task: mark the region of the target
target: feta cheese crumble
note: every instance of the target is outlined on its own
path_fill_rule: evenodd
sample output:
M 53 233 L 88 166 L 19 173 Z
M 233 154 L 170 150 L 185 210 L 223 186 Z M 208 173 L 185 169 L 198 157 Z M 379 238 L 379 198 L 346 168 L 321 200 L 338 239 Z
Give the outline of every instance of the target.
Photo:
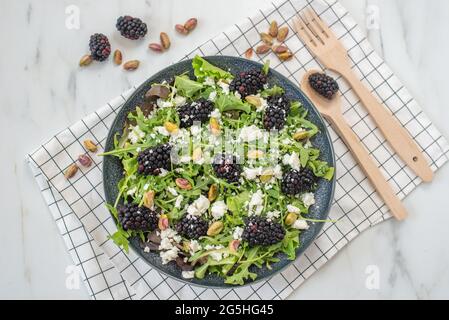
M 207 211 L 210 205 L 210 202 L 205 196 L 201 195 L 201 196 L 188 206 L 187 211 L 189 215 L 200 216 Z
M 301 199 L 305 206 L 308 208 L 313 205 L 315 204 L 315 198 L 313 193 L 305 193 L 301 195 Z
M 238 226 L 234 229 L 233 234 L 233 239 L 236 240 L 241 240 L 244 229 L 242 227 Z
M 257 190 L 252 196 L 249 202 L 248 207 L 248 212 L 249 216 L 254 215 L 260 215 L 263 209 L 264 200 L 264 196 L 261 190 Z
M 300 171 L 300 159 L 298 153 L 294 152 L 290 154 L 285 154 L 283 158 L 283 164 L 285 165 L 289 165 L 292 169 Z
M 309 229 L 309 225 L 308 225 L 307 221 L 299 219 L 297 220 L 296 220 L 292 226 L 295 229 L 301 230 L 305 230 Z
M 182 271 L 182 277 L 185 279 L 193 279 L 195 274 L 195 271 L 193 270 L 191 271 Z
M 211 208 L 211 213 L 214 219 L 217 220 L 221 219 L 227 211 L 229 209 L 223 200 L 221 200 L 219 201 L 214 202 Z

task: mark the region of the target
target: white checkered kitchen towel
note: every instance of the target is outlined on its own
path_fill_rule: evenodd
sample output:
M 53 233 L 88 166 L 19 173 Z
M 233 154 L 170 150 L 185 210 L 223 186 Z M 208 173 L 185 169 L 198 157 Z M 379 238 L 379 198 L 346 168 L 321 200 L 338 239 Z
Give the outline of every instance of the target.
M 80 268 L 85 283 L 93 299 L 284 299 L 349 242 L 366 229 L 389 218 L 388 210 L 376 193 L 338 136 L 330 129 L 336 153 L 338 173 L 334 203 L 329 217 L 338 223 L 326 223 L 320 235 L 304 254 L 279 275 L 258 284 L 234 289 L 216 290 L 187 285 L 158 273 L 134 253 L 127 255 L 106 237 L 115 231 L 115 224 L 105 207 L 104 200 L 100 157 L 94 157 L 94 165 L 88 169 L 83 169 L 69 182 L 64 177 L 63 172 L 83 151 L 82 141 L 87 138 L 93 139 L 103 146 L 110 126 L 117 112 L 135 87 L 55 136 L 28 156 L 29 161 L 45 200 L 51 211 L 76 265 Z M 391 70 L 374 51 L 354 21 L 337 1 L 311 0 L 281 0 L 260 11 L 207 42 L 183 58 L 192 58 L 195 54 L 206 55 L 225 55 L 242 56 L 247 48 L 256 46 L 259 41 L 259 32 L 267 30 L 270 20 L 276 20 L 283 25 L 289 25 L 292 17 L 307 6 L 312 6 L 337 35 L 348 49 L 354 70 L 379 99 L 390 109 L 420 145 L 435 171 L 448 160 L 449 144 L 441 135 Z M 339 81 L 343 93 L 344 111 L 347 120 L 391 183 L 399 197 L 403 198 L 421 182 L 391 150 L 352 91 L 343 81 Z M 291 29 L 286 43 L 296 56 L 290 62 L 281 63 L 274 57 L 267 56 L 272 62 L 272 67 L 296 83 L 309 68 L 321 68 Z

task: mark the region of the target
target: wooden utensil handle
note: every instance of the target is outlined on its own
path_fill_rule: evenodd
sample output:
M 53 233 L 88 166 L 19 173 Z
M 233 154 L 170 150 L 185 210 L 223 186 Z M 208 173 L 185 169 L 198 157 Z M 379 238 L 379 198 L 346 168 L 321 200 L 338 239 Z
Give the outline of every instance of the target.
M 354 73 L 350 67 L 338 71 L 349 83 L 367 109 L 385 138 L 390 144 L 399 156 L 422 180 L 428 182 L 433 180 L 433 173 L 421 151 L 418 146 L 405 129 L 393 115 L 384 107 L 377 100 Z
M 334 127 L 338 132 L 340 136 L 345 142 L 348 148 L 349 148 L 363 170 L 372 183 L 379 194 L 389 208 L 394 217 L 399 220 L 404 220 L 407 216 L 406 209 L 400 200 L 396 195 L 394 191 L 379 169 L 370 157 L 368 153 L 353 131 L 350 128 L 343 117 L 340 113 L 335 113 L 330 116 L 325 116 L 334 126 Z

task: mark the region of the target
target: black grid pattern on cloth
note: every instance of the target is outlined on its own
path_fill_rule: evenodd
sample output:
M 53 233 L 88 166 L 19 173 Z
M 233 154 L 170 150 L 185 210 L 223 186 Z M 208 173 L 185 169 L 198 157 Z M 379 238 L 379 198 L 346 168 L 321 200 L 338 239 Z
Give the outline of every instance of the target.
M 113 244 L 107 236 L 115 231 L 115 223 L 104 207 L 100 157 L 93 156 L 94 165 L 87 170 L 82 169 L 70 182 L 63 177 L 65 169 L 75 161 L 74 157 L 84 152 L 82 141 L 87 138 L 93 139 L 103 149 L 109 125 L 132 90 L 111 101 L 102 108 L 52 138 L 29 157 L 42 191 L 76 264 L 82 268 L 86 284 L 93 298 L 114 298 L 119 285 L 122 298 L 147 299 L 284 299 L 350 241 L 364 230 L 389 218 L 388 210 L 354 160 L 340 138 L 329 128 L 337 157 L 337 181 L 334 203 L 329 218 L 338 222 L 325 224 L 321 233 L 303 255 L 284 271 L 268 280 L 247 287 L 221 290 L 206 289 L 182 283 L 158 273 L 132 252 L 128 256 Z M 184 59 L 192 58 L 195 54 L 243 56 L 247 48 L 256 46 L 259 42 L 259 32 L 266 30 L 271 20 L 277 20 L 279 24 L 289 26 L 289 35 L 285 42 L 295 55 L 291 61 L 281 63 L 273 54 L 252 57 L 260 62 L 270 59 L 272 67 L 297 84 L 308 69 L 322 67 L 294 33 L 290 22 L 292 17 L 310 5 L 334 31 L 348 50 L 353 69 L 367 86 L 398 119 L 407 129 L 422 148 L 434 171 L 448 161 L 449 145 L 425 115 L 417 103 L 380 57 L 375 52 L 346 10 L 337 1 L 309 0 L 282 0 L 272 5 L 210 40 L 186 55 Z M 343 98 L 343 108 L 346 119 L 401 198 L 405 197 L 421 182 L 391 150 L 354 93 L 338 76 Z M 116 283 L 108 282 L 107 272 L 115 275 Z M 99 270 L 91 272 L 92 267 L 87 268 L 87 263 L 96 263 Z M 81 241 L 75 242 L 72 238 L 76 233 L 81 234 Z M 85 253 L 86 247 L 97 253 L 92 256 Z M 66 218 L 73 219 L 69 226 Z M 100 260 L 106 256 L 107 264 Z

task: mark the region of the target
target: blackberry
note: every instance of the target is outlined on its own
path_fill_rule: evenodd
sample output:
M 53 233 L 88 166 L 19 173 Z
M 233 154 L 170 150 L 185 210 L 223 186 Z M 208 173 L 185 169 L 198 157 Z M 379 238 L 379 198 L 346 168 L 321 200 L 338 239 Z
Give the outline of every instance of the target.
M 263 120 L 264 128 L 267 130 L 282 130 L 284 127 L 286 123 L 286 118 L 287 114 L 286 110 L 281 107 L 273 106 L 269 106 L 265 111 Z
M 184 105 L 178 108 L 178 113 L 180 120 L 180 128 L 187 128 L 192 126 L 194 122 L 199 122 L 204 123 L 208 121 L 210 117 L 210 113 L 214 110 L 213 102 L 202 98 L 189 104 Z
M 270 106 L 277 107 L 282 109 L 286 111 L 286 113 L 287 115 L 290 111 L 290 100 L 284 95 L 274 95 L 276 96 L 272 96 L 267 99 L 267 104 Z
M 242 99 L 249 95 L 257 94 L 258 91 L 263 89 L 263 85 L 267 83 L 267 76 L 263 72 L 256 70 L 251 70 L 251 71 L 239 73 L 232 81 L 229 87 L 230 91 L 237 92 L 241 95 Z
M 242 169 L 240 165 L 237 162 L 237 157 L 223 154 L 220 154 L 214 159 L 213 168 L 217 176 L 218 177 L 226 180 L 230 183 L 235 183 L 239 181 Z
M 249 218 L 246 222 L 242 236 L 242 240 L 248 242 L 250 247 L 253 247 L 258 245 L 263 246 L 269 246 L 277 243 L 283 240 L 285 236 L 285 231 L 281 224 L 277 222 L 266 220 L 266 218 L 257 216 Z
M 151 148 L 145 150 L 140 152 L 137 157 L 138 165 L 138 173 L 145 175 L 151 175 L 155 176 L 161 174 L 161 169 L 170 170 L 171 166 L 171 155 L 170 157 L 171 150 L 171 146 L 167 144 L 159 145 L 155 147 Z
M 147 32 L 147 26 L 141 19 L 132 17 L 128 15 L 122 16 L 118 18 L 116 23 L 116 27 L 123 37 L 133 40 L 136 40 L 145 36 Z
M 208 228 L 208 224 L 205 220 L 200 217 L 196 216 L 186 216 L 180 220 L 176 225 L 176 231 L 182 236 L 189 239 L 198 239 L 202 236 L 206 236 Z
M 156 229 L 158 224 L 159 217 L 157 212 L 148 208 L 144 207 L 140 207 L 135 204 L 126 204 L 119 207 L 118 212 L 118 218 L 119 222 L 125 231 L 127 230 L 144 231 L 152 231 Z
M 332 99 L 334 95 L 338 92 L 339 88 L 338 83 L 331 77 L 321 73 L 314 73 L 309 76 L 309 82 L 312 88 L 321 95 L 327 99 Z
M 292 196 L 297 195 L 303 192 L 313 191 L 312 190 L 316 182 L 316 178 L 313 172 L 309 168 L 304 168 L 301 172 L 292 169 L 285 173 L 282 178 L 281 187 L 283 193 Z
M 94 33 L 96 34 L 91 35 L 89 43 L 90 53 L 91 51 L 91 56 L 93 60 L 102 61 L 106 60 L 110 54 L 111 52 L 111 46 L 109 41 L 107 37 L 103 34 L 99 33 Z

